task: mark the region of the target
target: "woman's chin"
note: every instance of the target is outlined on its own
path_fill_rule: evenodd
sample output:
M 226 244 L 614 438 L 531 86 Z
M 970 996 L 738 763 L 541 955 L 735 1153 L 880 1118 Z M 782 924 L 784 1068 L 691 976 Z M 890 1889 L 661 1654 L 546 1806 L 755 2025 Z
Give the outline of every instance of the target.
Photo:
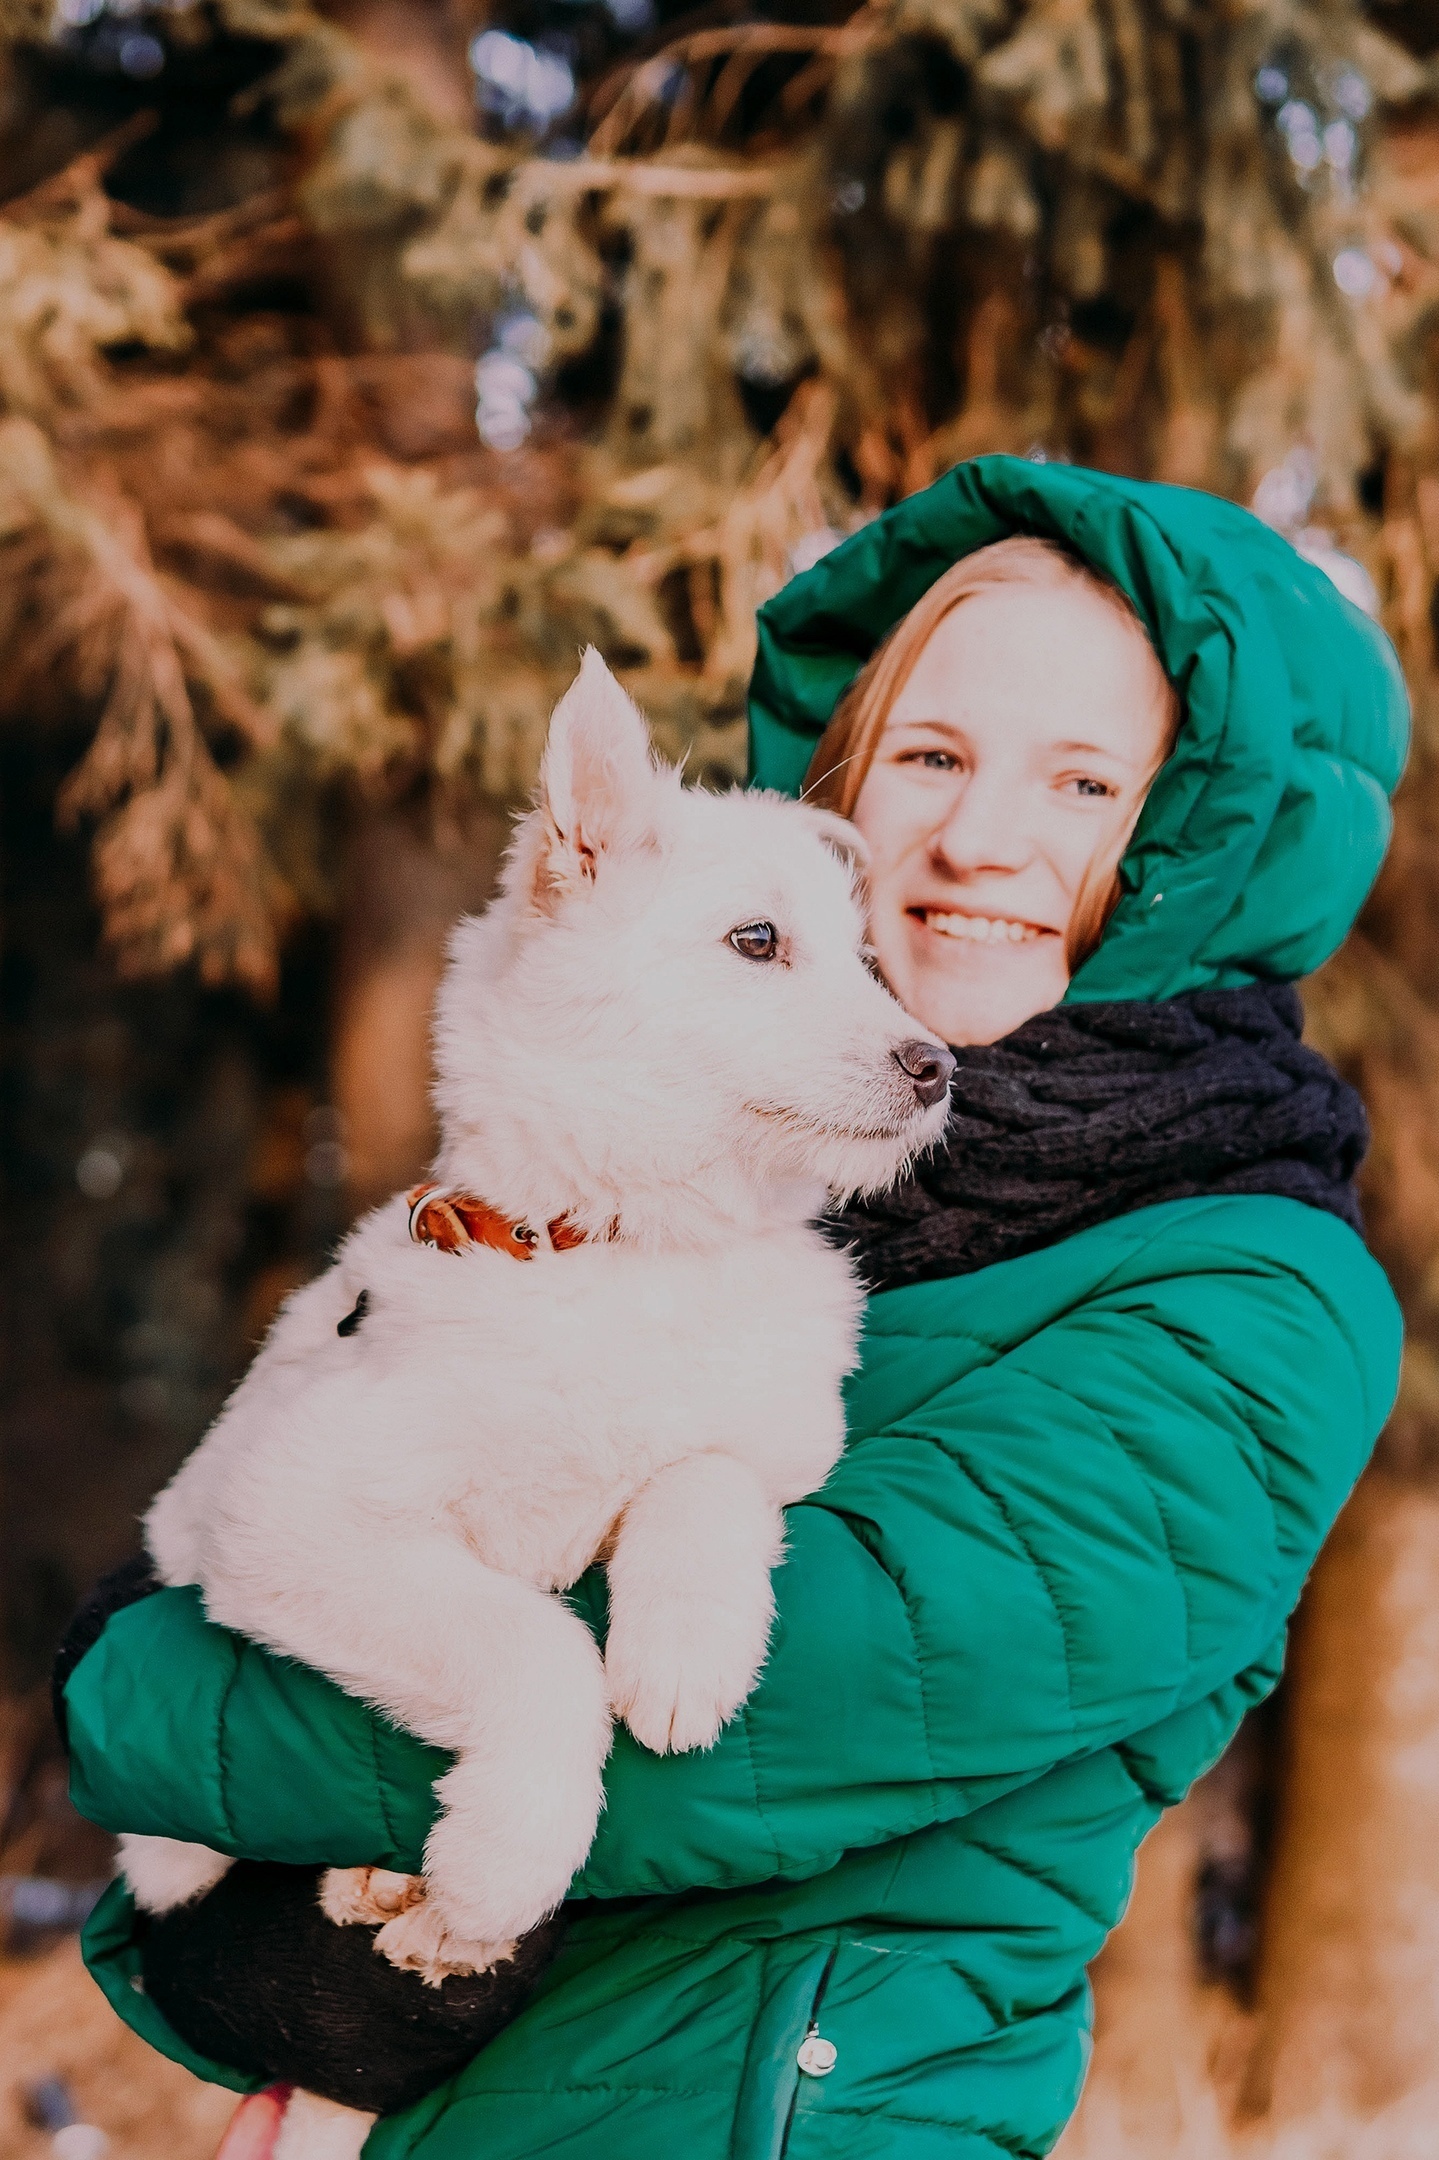
M 1049 935 L 1029 943 L 991 945 L 959 940 L 942 940 L 934 933 L 922 929 L 911 941 L 909 980 L 898 993 L 908 1010 L 952 1045 L 995 1043 L 1031 1018 L 1061 1002 L 1069 983 L 1061 939 Z M 923 950 L 912 949 L 923 939 Z

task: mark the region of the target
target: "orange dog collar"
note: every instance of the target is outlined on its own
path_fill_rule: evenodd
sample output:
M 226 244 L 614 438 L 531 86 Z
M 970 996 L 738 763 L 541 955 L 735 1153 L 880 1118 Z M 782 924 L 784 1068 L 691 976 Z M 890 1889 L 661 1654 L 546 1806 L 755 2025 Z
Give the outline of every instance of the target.
M 457 1252 L 470 1245 L 482 1245 L 522 1261 L 533 1259 L 540 1237 L 528 1223 L 510 1218 L 476 1195 L 432 1182 L 413 1188 L 407 1195 L 410 1238 L 447 1252 Z M 559 1253 L 589 1242 L 587 1235 L 561 1214 L 545 1226 L 550 1248 Z

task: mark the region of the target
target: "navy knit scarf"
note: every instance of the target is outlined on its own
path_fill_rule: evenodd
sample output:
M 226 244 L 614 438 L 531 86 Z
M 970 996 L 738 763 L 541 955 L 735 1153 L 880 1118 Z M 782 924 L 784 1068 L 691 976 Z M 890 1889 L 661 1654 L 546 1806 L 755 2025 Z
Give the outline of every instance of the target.
M 1275 1194 L 1318 1206 L 1360 1229 L 1353 1178 L 1367 1146 L 1368 1128 L 1361 1100 L 1324 1059 L 1301 1043 L 1302 1009 L 1292 986 L 1256 985 L 1238 990 L 1198 992 L 1163 1001 L 1066 1005 L 1032 1019 L 994 1046 L 960 1048 L 951 1094 L 952 1115 L 943 1140 L 900 1184 L 878 1200 L 852 1203 L 831 1220 L 835 1236 L 853 1251 L 870 1288 L 881 1289 L 970 1272 L 1151 1204 L 1211 1194 Z

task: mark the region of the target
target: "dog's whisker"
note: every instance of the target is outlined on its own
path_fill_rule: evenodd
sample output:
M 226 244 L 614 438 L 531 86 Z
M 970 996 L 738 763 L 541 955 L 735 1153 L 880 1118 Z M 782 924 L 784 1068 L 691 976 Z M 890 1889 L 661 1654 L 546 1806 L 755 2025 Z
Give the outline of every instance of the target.
M 860 752 L 855 752 L 826 768 L 810 785 L 803 790 L 798 798 L 800 804 L 805 804 L 812 793 L 831 779 L 859 756 Z

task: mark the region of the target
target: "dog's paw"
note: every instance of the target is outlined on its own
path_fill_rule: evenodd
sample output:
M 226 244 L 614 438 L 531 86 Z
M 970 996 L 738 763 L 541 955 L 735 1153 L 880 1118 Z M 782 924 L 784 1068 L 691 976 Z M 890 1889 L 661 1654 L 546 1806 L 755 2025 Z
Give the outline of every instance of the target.
M 158 1915 L 200 1898 L 218 1883 L 232 1866 L 234 1861 L 203 1846 L 151 1835 L 125 1833 L 119 1839 L 119 1866 L 140 1910 Z
M 427 1985 L 437 1987 L 450 1975 L 483 1973 L 509 1961 L 515 1953 L 515 1941 L 473 1942 L 451 1932 L 432 1899 L 424 1898 L 406 1908 L 380 1928 L 373 1947 L 399 1969 L 418 1972 Z
M 643 1627 L 627 1626 L 622 1618 L 613 1624 L 604 1656 L 610 1705 L 644 1747 L 660 1754 L 708 1747 L 750 1694 L 765 1654 L 768 1614 L 763 1615 L 764 1626 L 687 1601 L 661 1611 L 653 1600 L 646 1605 Z
M 337 1925 L 381 1925 L 423 1900 L 426 1888 L 423 1876 L 403 1874 L 374 1866 L 329 1869 L 321 1880 L 320 1905 L 327 1918 Z

